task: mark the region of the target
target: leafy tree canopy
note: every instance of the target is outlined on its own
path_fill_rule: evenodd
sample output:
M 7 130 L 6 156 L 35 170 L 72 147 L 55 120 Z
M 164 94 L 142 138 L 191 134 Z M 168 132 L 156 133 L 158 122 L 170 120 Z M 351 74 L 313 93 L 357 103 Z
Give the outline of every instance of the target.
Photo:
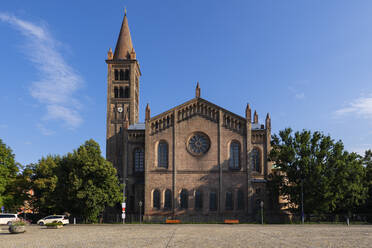
M 351 211 L 360 205 L 365 201 L 367 189 L 363 183 L 366 171 L 362 164 L 362 161 L 357 154 L 345 151 L 341 141 L 335 142 L 330 137 L 318 132 L 305 131 L 292 133 L 292 129 L 288 128 L 279 132 L 279 135 L 273 135 L 272 140 L 272 149 L 268 158 L 274 162 L 274 166 L 279 173 L 276 173 L 272 181 L 276 183 L 279 194 L 287 198 L 289 207 L 291 205 L 294 211 L 299 211 L 301 204 L 301 191 L 303 191 L 304 205 L 304 209 L 305 213 L 316 213 L 347 212 Z
M 15 162 L 15 156 L 10 148 L 0 139 L 0 206 L 4 206 L 6 210 L 10 211 L 16 209 L 22 202 L 16 193 L 14 192 L 18 190 L 15 186 L 17 181 L 21 179 L 18 176 L 21 166 L 21 165 Z
M 40 160 L 38 164 L 32 166 L 33 174 L 32 178 L 35 195 L 35 204 L 41 213 L 47 214 L 68 212 L 76 216 L 81 217 L 88 222 L 96 222 L 99 215 L 103 213 L 104 209 L 108 206 L 114 205 L 122 200 L 121 188 L 117 176 L 116 169 L 107 161 L 101 155 L 101 151 L 99 145 L 93 140 L 88 140 L 76 150 L 62 157 L 54 156 L 49 156 Z

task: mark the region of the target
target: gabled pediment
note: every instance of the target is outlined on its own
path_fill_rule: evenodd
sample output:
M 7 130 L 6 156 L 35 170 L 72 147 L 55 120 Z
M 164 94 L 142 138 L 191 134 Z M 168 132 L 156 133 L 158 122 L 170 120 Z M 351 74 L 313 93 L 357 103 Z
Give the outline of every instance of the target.
M 246 119 L 240 116 L 218 106 L 204 99 L 197 97 L 173 108 L 156 116 L 152 117 L 149 121 L 150 122 L 151 134 L 157 133 L 168 128 L 173 126 L 175 122 L 181 122 L 192 118 L 196 116 L 199 116 L 212 122 L 219 123 L 221 117 L 222 126 L 226 128 L 242 134 L 245 132 L 245 127 Z

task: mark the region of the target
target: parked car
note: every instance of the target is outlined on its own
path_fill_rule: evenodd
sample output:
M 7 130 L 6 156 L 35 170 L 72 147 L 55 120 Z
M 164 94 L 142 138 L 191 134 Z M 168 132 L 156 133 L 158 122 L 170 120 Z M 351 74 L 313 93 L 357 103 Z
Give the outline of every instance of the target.
M 6 213 L 2 213 L 4 214 L 0 214 L 0 224 L 4 224 L 11 225 L 12 223 L 12 222 L 20 220 L 19 219 L 17 214 Z
M 37 224 L 41 226 L 45 225 L 44 224 L 56 222 L 59 223 L 63 223 L 61 224 L 65 225 L 69 224 L 69 220 L 67 216 L 63 215 L 51 215 L 37 221 Z

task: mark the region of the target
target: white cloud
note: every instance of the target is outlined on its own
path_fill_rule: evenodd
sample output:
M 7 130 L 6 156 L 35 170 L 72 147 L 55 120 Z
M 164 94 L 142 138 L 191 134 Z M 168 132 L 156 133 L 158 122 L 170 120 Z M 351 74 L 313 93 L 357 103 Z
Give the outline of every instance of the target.
M 72 127 L 78 126 L 81 124 L 82 120 L 79 114 L 76 110 L 68 108 L 58 105 L 48 105 L 47 109 L 49 114 L 46 118 L 46 120 L 51 119 L 63 119 L 67 121 Z
M 305 96 L 305 94 L 303 93 L 296 93 L 295 96 L 296 99 L 303 99 Z
M 301 100 L 305 98 L 305 96 L 304 92 L 300 92 L 299 90 L 294 88 L 294 87 L 289 86 L 288 89 L 292 95 L 293 95 L 295 99 L 300 100 Z
M 80 103 L 74 96 L 75 91 L 84 83 L 81 76 L 68 65 L 61 54 L 57 49 L 58 42 L 51 36 L 46 27 L 22 20 L 12 15 L 0 13 L 0 20 L 9 24 L 20 31 L 26 38 L 25 47 L 24 51 L 39 72 L 41 76 L 39 80 L 31 83 L 30 91 L 31 95 L 41 103 L 45 104 L 47 112 L 43 119 L 46 120 L 61 120 L 70 128 L 76 128 L 82 123 L 82 119 L 78 110 Z M 43 132 L 50 136 L 50 129 L 49 132 Z
M 335 114 L 338 116 L 343 116 L 349 114 L 355 114 L 359 116 L 359 117 L 368 118 L 372 118 L 372 96 L 368 96 L 370 97 L 361 97 L 352 101 L 347 106 L 336 111 L 335 110 Z
M 43 135 L 48 136 L 53 135 L 55 132 L 54 131 L 47 128 L 43 125 L 40 123 L 36 125 L 38 126 L 37 127 Z

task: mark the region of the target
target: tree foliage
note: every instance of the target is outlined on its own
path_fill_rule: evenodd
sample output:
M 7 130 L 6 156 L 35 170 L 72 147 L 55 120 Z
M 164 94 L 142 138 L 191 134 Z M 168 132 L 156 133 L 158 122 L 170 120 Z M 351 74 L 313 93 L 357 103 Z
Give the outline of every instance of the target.
M 33 203 L 38 212 L 45 214 L 51 214 L 55 213 L 58 202 L 58 198 L 61 197 L 57 195 L 55 191 L 58 183 L 58 179 L 57 170 L 61 160 L 59 156 L 48 155 L 47 157 L 40 159 L 38 163 L 27 166 L 32 172 L 31 178 L 32 182 L 32 188 L 34 192 Z
M 34 204 L 38 209 L 40 213 L 48 214 L 68 212 L 76 216 L 81 217 L 88 222 L 96 222 L 99 214 L 101 214 L 107 206 L 112 206 L 121 201 L 121 190 L 118 179 L 116 175 L 116 169 L 107 161 L 101 155 L 101 151 L 99 145 L 93 140 L 88 140 L 76 150 L 62 157 L 56 156 L 49 156 L 40 160 L 37 164 L 32 166 L 33 173 L 32 178 L 35 195 L 35 200 Z
M 363 165 L 365 166 L 366 170 L 366 177 L 365 184 L 368 189 L 368 193 L 367 200 L 365 205 L 362 209 L 361 211 L 371 214 L 371 220 L 372 218 L 372 150 L 367 150 L 363 158 Z
M 345 213 L 354 210 L 365 201 L 367 194 L 367 189 L 364 183 L 366 172 L 361 159 L 357 154 L 345 151 L 341 141 L 334 142 L 330 136 L 326 136 L 319 132 L 310 133 L 312 132 L 305 130 L 293 134 L 291 129 L 288 128 L 279 132 L 279 136 L 273 134 L 272 141 L 272 149 L 270 153 L 269 158 L 280 173 L 276 173 L 273 179 L 276 184 L 280 195 L 287 197 L 289 206 L 294 207 L 292 211 L 300 211 L 301 201 L 301 187 L 303 186 L 304 209 L 305 213 L 335 213 L 333 212 Z
M 22 205 L 25 199 L 27 199 L 27 192 L 23 189 L 27 188 L 27 182 L 24 176 L 20 173 L 21 165 L 15 161 L 15 156 L 10 148 L 0 139 L 0 206 L 4 206 L 7 211 L 14 211 Z

